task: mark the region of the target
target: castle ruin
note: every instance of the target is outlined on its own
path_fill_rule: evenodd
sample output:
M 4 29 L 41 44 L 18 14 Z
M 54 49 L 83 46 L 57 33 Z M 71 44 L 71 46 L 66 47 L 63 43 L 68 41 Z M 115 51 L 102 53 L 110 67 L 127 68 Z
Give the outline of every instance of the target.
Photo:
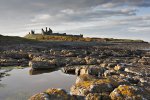
M 82 34 L 78 35 L 75 35 L 63 33 L 53 33 L 52 29 L 50 28 L 48 28 L 46 27 L 45 31 L 42 27 L 41 32 L 40 34 L 45 35 L 58 36 L 68 36 L 79 37 L 83 38 L 83 35 Z M 34 32 L 36 31 L 30 30 L 32 31 L 28 33 L 31 34 L 38 34 Z

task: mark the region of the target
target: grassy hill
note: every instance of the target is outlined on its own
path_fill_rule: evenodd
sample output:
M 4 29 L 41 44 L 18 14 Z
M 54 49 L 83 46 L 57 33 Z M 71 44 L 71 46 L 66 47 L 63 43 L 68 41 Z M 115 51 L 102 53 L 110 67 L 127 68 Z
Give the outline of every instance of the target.
M 15 44 L 28 43 L 33 43 L 38 41 L 33 40 L 20 37 L 14 36 L 6 36 L 0 35 L 0 45 L 6 45 Z
M 95 41 L 100 42 L 113 42 L 117 43 L 122 42 L 145 42 L 142 40 L 138 40 L 124 39 L 120 39 L 106 38 L 87 38 L 89 37 L 84 38 L 80 37 L 66 36 L 59 36 L 49 35 L 35 34 L 27 34 L 25 37 L 25 38 L 34 40 L 45 41 L 78 41 L 91 42 Z

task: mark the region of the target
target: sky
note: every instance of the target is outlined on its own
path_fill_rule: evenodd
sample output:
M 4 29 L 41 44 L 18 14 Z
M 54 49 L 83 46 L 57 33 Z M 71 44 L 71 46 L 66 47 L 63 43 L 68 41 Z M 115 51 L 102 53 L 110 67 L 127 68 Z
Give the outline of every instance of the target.
M 82 34 L 86 37 L 99 37 L 118 38 L 137 39 L 141 39 L 150 42 L 150 0 L 0 0 L 0 34 L 4 35 L 15 36 L 25 36 L 32 28 L 36 32 L 40 32 L 42 28 L 46 27 L 50 27 L 54 32 L 66 33 L 71 34 Z

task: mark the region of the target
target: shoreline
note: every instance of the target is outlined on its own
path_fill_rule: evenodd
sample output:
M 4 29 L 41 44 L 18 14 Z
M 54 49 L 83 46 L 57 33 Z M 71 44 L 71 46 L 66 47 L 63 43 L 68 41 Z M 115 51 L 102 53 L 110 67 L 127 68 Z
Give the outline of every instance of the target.
M 0 67 L 11 66 L 29 66 L 35 70 L 43 70 L 41 69 L 47 70 L 57 68 L 63 68 L 64 73 L 73 73 L 77 75 L 76 83 L 70 88 L 71 94 L 68 94 L 65 90 L 52 88 L 31 97 L 29 100 L 35 100 L 39 99 L 41 100 L 46 98 L 49 99 L 65 99 L 70 100 L 68 99 L 79 100 L 85 100 L 83 99 L 89 100 L 97 98 L 103 98 L 112 100 L 116 99 L 120 100 L 125 98 L 140 99 L 146 99 L 150 98 L 149 93 L 150 95 L 150 80 L 149 76 L 150 76 L 149 72 L 150 58 L 150 50 L 144 50 L 150 48 L 150 44 L 145 42 L 136 43 L 132 42 L 124 43 L 100 42 L 87 42 L 55 41 L 41 41 L 43 42 L 37 41 L 23 42 L 17 43 L 12 41 L 12 44 L 0 45 Z

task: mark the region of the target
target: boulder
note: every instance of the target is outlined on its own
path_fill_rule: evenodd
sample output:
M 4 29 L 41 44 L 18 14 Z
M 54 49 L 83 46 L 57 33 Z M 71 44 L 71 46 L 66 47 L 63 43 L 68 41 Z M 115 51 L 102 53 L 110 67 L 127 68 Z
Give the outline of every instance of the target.
M 111 100 L 109 96 L 109 94 L 105 93 L 90 93 L 86 96 L 86 100 Z
M 86 67 L 77 68 L 76 71 L 76 75 L 81 75 L 86 74 L 98 76 L 103 76 L 104 73 L 106 69 L 102 67 L 94 66 L 84 66 Z
M 46 61 L 30 61 L 29 64 L 29 66 L 33 68 L 34 69 L 43 69 L 56 68 L 56 65 L 54 64 L 52 64 Z
M 36 94 L 30 97 L 28 100 L 49 100 L 49 96 L 45 93 L 39 93 L 37 94 Z
M 104 73 L 104 75 L 105 77 L 114 75 L 118 74 L 114 71 L 116 70 L 106 70 Z
M 109 79 L 94 79 L 96 80 L 88 81 L 79 82 L 71 87 L 71 93 L 74 95 L 78 95 L 85 96 L 90 93 L 100 93 L 111 92 L 115 86 L 116 87 L 118 85 L 117 82 L 113 81 L 115 80 Z
M 72 96 L 65 91 L 66 90 L 61 89 L 57 89 L 51 88 L 53 89 L 49 89 L 42 93 L 37 93 L 39 94 L 34 95 L 27 100 L 75 100 L 74 96 Z
M 136 86 L 122 85 L 120 85 L 120 86 L 110 93 L 110 96 L 112 100 L 149 100 L 150 96 L 148 92 L 146 91 L 143 90 L 145 89 Z
M 76 84 L 77 83 L 85 81 L 91 81 L 95 79 L 97 79 L 97 78 L 91 75 L 85 74 L 78 76 L 76 80 Z
M 76 67 L 67 66 L 69 67 L 65 67 L 61 68 L 61 71 L 64 73 L 71 74 L 75 74 Z

